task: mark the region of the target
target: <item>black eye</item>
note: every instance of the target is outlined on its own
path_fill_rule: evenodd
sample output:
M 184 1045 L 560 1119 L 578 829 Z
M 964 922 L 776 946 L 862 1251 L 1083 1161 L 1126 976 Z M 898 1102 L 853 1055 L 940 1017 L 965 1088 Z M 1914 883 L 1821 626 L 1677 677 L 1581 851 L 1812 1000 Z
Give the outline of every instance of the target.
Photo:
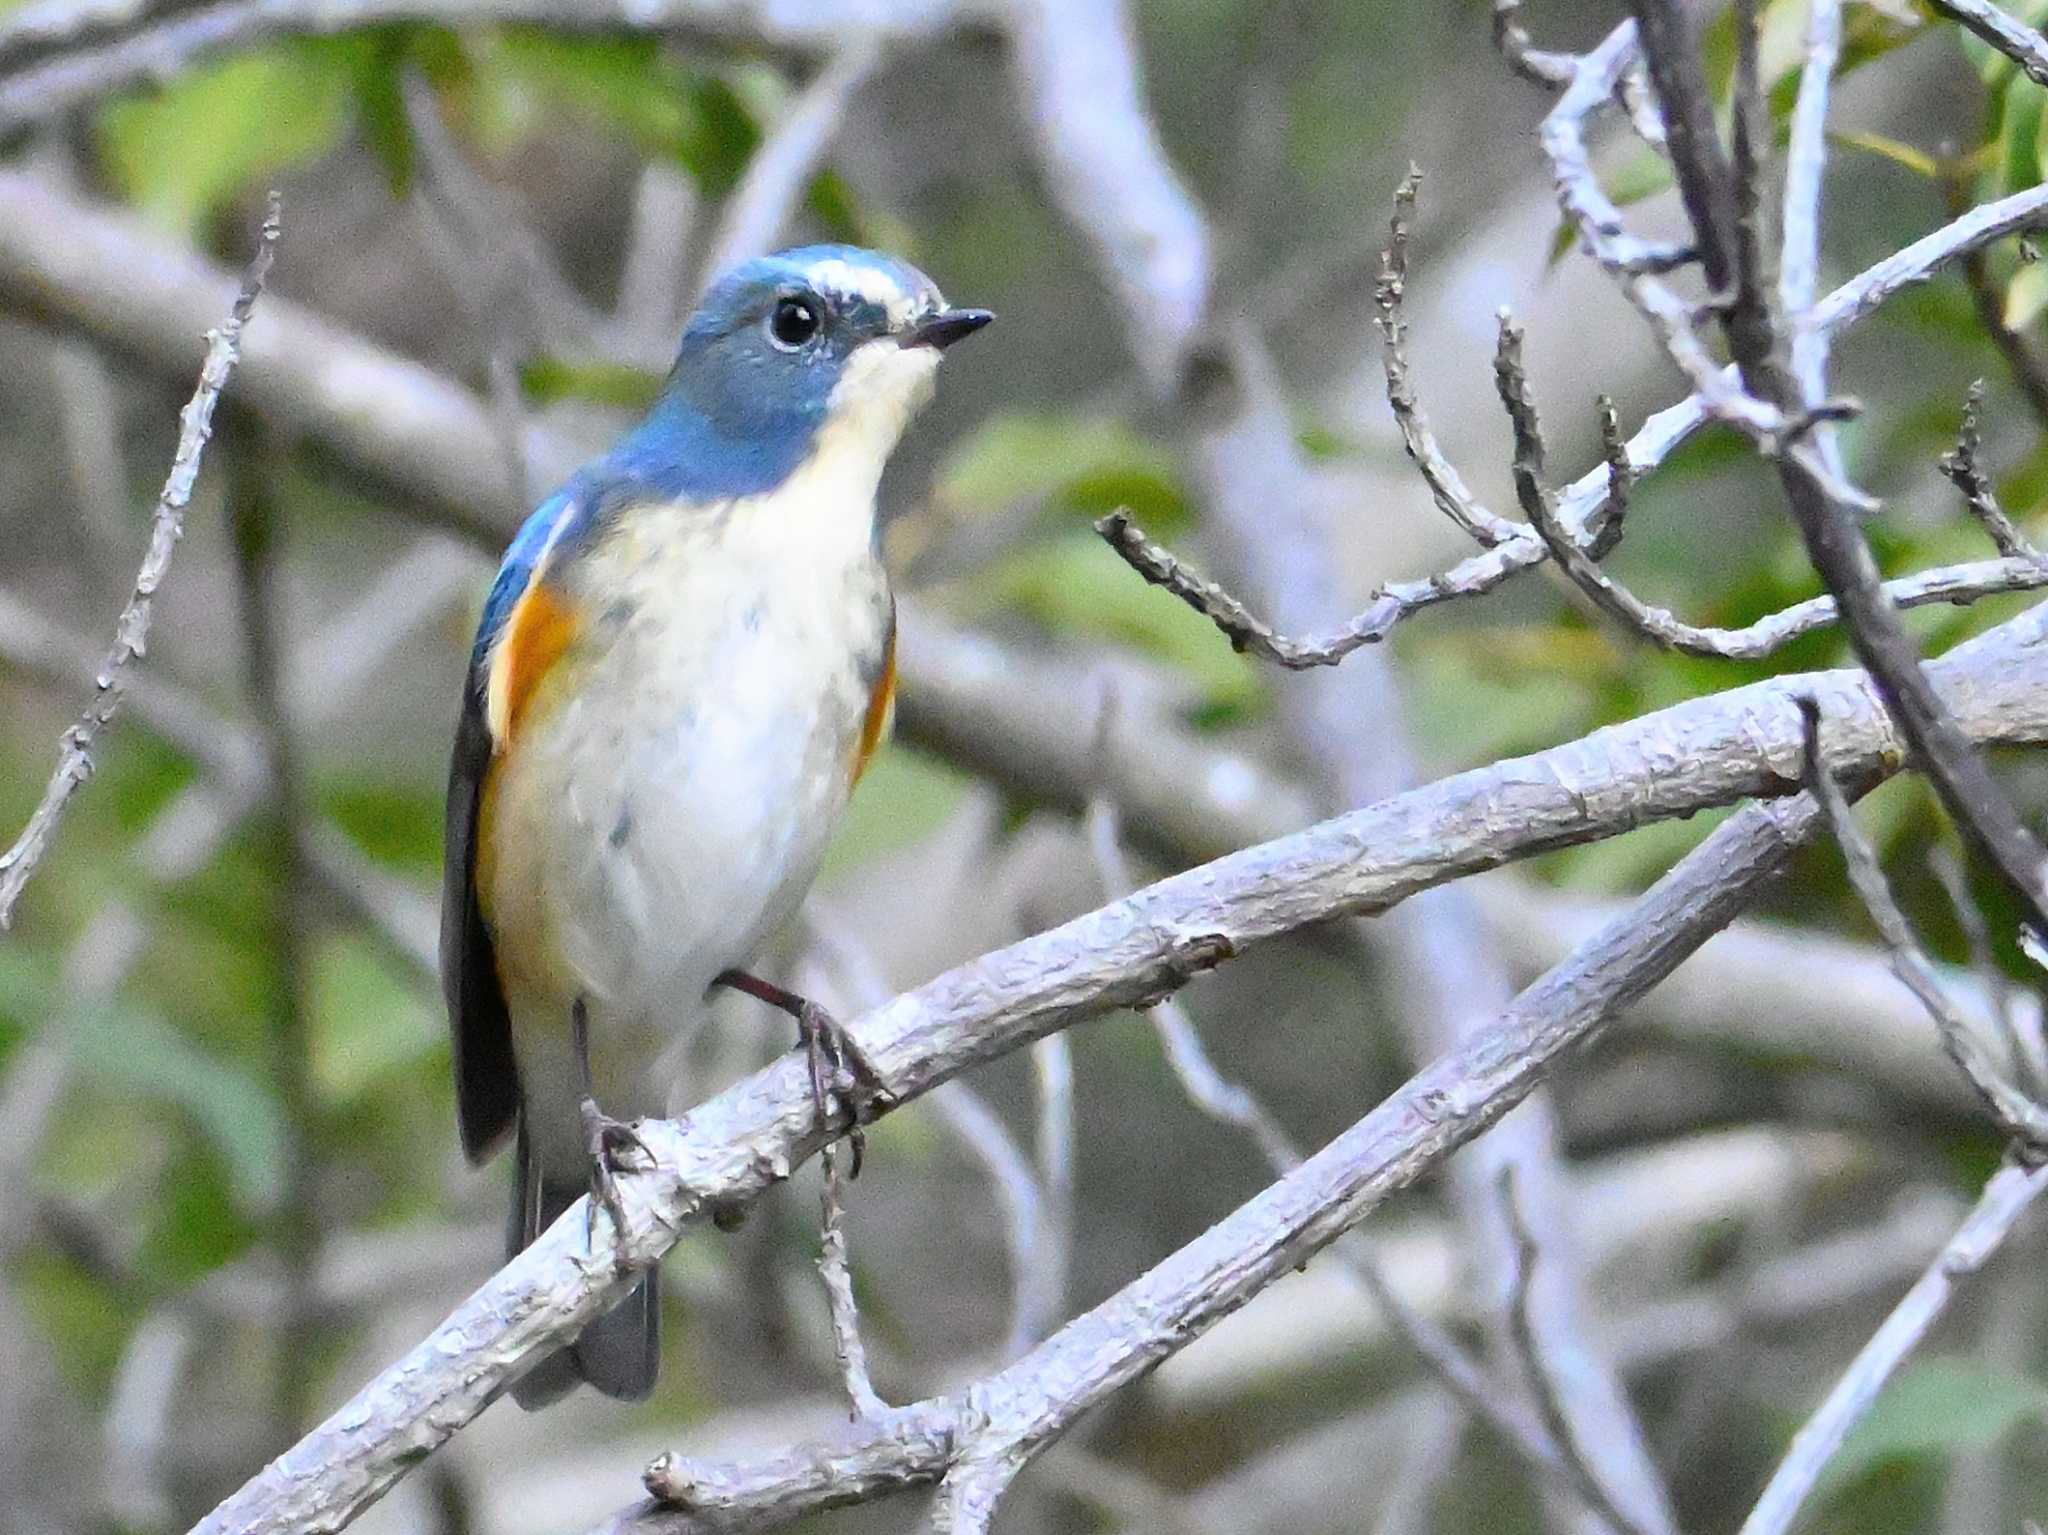
M 769 333 L 777 345 L 793 350 L 807 343 L 818 333 L 821 321 L 816 306 L 807 299 L 791 297 L 779 300 L 769 318 Z

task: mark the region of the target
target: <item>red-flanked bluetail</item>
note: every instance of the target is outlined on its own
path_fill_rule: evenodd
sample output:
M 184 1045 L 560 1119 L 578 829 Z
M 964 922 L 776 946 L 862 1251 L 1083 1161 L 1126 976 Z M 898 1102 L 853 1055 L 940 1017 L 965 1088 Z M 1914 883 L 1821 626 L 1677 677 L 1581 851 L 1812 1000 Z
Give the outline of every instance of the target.
M 876 548 L 876 488 L 886 460 L 931 389 L 942 350 L 988 322 L 988 312 L 949 307 L 929 278 L 898 260 L 846 246 L 813 246 L 754 260 L 718 280 L 686 327 L 674 367 L 648 416 L 538 507 L 511 544 L 482 614 L 456 734 L 448 795 L 442 951 L 462 1145 L 473 1162 L 516 1139 L 517 1168 L 507 1247 L 518 1252 L 586 1192 L 616 1210 L 612 1175 L 637 1146 L 627 1121 L 665 1108 L 650 1067 L 720 984 L 735 985 L 803 1017 L 818 1052 L 816 1011 L 744 971 L 759 945 L 800 904 L 853 788 L 888 726 L 894 683 L 894 603 Z M 539 1407 L 584 1381 L 617 1398 L 644 1398 L 659 1366 L 658 1283 L 650 1271 L 618 1306 L 513 1386 L 522 1406 Z

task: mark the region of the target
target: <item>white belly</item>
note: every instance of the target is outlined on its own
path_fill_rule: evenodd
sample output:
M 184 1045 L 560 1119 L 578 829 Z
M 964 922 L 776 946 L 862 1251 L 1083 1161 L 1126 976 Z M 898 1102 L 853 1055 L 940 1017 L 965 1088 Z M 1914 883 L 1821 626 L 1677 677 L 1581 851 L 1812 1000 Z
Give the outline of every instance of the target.
M 853 763 L 888 630 L 887 588 L 865 538 L 845 549 L 779 547 L 758 508 L 739 507 L 722 530 L 703 512 L 638 511 L 635 535 L 589 560 L 570 588 L 586 621 L 557 696 L 539 703 L 501 766 L 493 824 L 492 918 L 530 1118 L 570 1126 L 579 1085 L 569 1045 L 568 1009 L 579 996 L 589 1009 L 594 1087 L 605 1110 L 623 1117 L 663 1107 L 647 1072 L 667 1039 L 694 1020 L 717 973 L 744 964 L 808 890 L 851 788 Z

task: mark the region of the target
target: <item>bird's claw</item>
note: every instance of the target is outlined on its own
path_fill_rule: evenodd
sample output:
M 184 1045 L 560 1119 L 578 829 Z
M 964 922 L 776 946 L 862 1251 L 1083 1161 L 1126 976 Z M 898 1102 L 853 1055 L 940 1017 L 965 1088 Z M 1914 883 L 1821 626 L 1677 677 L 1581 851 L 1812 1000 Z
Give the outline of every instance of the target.
M 600 1204 L 612 1220 L 616 1231 L 622 1236 L 627 1228 L 615 1174 L 653 1166 L 654 1156 L 631 1124 L 604 1114 L 593 1098 L 587 1097 L 581 1101 L 582 1128 L 589 1165 L 590 1201 L 586 1214 L 586 1239 L 594 1241 L 595 1211 Z M 629 1152 L 638 1160 L 630 1165 L 625 1159 Z
M 830 1096 L 836 1092 L 845 1100 L 854 1120 L 847 1137 L 852 1153 L 849 1177 L 858 1177 L 865 1150 L 863 1123 L 886 1095 L 879 1072 L 845 1028 L 818 1004 L 804 999 L 797 1015 L 799 1043 L 806 1051 L 814 1109 L 821 1127 L 830 1121 Z

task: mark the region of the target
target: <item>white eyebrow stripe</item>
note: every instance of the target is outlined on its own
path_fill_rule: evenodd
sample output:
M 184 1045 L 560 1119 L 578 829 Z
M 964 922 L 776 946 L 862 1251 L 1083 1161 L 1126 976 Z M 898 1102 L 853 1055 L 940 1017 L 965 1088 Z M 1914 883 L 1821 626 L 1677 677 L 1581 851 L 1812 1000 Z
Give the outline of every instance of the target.
M 884 308 L 894 324 L 908 319 L 922 307 L 919 296 L 908 293 L 887 273 L 879 268 L 851 263 L 838 258 L 830 258 L 812 264 L 806 274 L 809 281 L 820 290 L 876 304 Z

